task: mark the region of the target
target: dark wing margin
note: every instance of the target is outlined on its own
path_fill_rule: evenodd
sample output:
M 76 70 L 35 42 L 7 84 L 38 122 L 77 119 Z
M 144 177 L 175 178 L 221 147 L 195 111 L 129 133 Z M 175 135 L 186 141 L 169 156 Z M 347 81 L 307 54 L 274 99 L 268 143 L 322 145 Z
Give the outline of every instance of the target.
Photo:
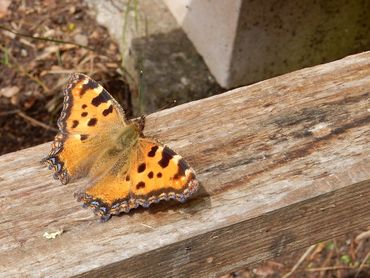
M 70 178 L 66 169 L 64 169 L 64 162 L 60 160 L 58 155 L 63 149 L 63 145 L 68 135 L 66 129 L 66 122 L 69 117 L 71 113 L 71 109 L 73 105 L 73 97 L 71 92 L 76 85 L 77 84 L 86 78 L 86 76 L 82 74 L 72 74 L 69 78 L 68 82 L 63 91 L 64 98 L 63 101 L 63 108 L 57 123 L 59 130 L 53 141 L 51 150 L 48 156 L 42 159 L 41 163 L 46 164 L 50 170 L 54 169 L 53 177 L 60 180 L 62 184 L 67 184 Z

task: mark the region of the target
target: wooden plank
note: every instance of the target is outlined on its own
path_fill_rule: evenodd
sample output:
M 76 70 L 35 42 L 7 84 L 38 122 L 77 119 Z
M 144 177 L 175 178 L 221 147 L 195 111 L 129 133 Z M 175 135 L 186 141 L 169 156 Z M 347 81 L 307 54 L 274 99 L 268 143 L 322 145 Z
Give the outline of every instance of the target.
M 0 267 L 3 275 L 18 275 L 62 277 L 75 275 L 97 277 L 102 275 L 136 277 L 163 277 L 167 276 L 194 277 L 214 276 L 342 234 L 358 227 L 370 225 L 370 200 L 369 195 L 370 163 L 370 51 L 331 63 L 299 71 L 228 92 L 224 94 L 159 112 L 148 116 L 145 133 L 159 138 L 184 156 L 197 172 L 202 186 L 200 192 L 184 205 L 172 202 L 158 204 L 147 210 L 139 209 L 121 217 L 115 217 L 103 225 L 87 210 L 82 210 L 72 195 L 84 181 L 64 186 L 53 180 L 50 172 L 37 162 L 48 153 L 49 143 L 0 157 Z M 45 231 L 53 232 L 59 230 L 65 231 L 54 240 L 46 240 L 43 236 Z

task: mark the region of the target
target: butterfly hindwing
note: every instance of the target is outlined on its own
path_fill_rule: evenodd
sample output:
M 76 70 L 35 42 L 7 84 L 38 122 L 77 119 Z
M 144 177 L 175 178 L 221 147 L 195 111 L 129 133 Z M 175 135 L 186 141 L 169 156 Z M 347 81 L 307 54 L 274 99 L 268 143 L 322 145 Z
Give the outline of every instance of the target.
M 190 183 L 195 181 L 195 176 L 193 171 L 181 156 L 176 153 L 167 146 L 163 146 L 152 140 L 144 138 L 139 140 L 139 146 L 137 158 L 130 171 L 130 180 L 132 181 L 131 192 L 132 198 L 140 200 L 158 198 L 162 199 L 171 198 L 181 201 L 188 196 L 188 187 L 194 185 Z M 190 188 L 190 192 L 194 189 Z
M 187 164 L 182 157 L 169 148 L 149 139 L 141 138 L 136 152 L 132 152 L 130 167 L 112 175 L 107 175 L 97 183 L 88 188 L 85 192 L 78 194 L 79 200 L 82 200 L 86 205 L 94 208 L 96 213 L 100 214 L 104 218 L 110 214 L 118 214 L 121 212 L 127 212 L 131 209 L 140 206 L 147 207 L 151 204 L 162 200 L 175 199 L 182 202 L 197 190 L 198 184 L 194 172 Z

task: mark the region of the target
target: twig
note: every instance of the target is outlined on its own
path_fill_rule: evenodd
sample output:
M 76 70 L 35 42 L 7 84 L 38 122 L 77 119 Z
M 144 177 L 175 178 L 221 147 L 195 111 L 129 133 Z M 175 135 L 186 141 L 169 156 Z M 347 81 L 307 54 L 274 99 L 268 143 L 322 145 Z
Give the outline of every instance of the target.
M 299 266 L 312 251 L 316 246 L 317 245 L 313 245 L 309 247 L 297 262 L 293 267 L 290 272 L 289 272 L 284 275 L 283 274 L 283 278 L 286 278 L 291 276 Z
M 315 249 L 311 254 L 309 258 L 310 261 L 313 260 L 318 253 L 322 252 L 322 251 L 325 247 L 325 242 L 321 242 L 317 244 Z
M 59 131 L 55 128 L 45 124 L 27 115 L 21 111 L 18 111 L 17 114 L 18 115 L 24 119 L 30 122 L 31 124 L 32 125 L 39 126 L 47 130 L 56 131 L 56 132 Z
M 355 240 L 357 243 L 363 240 L 370 238 L 370 230 L 368 231 L 366 231 L 361 233 L 357 236 L 356 236 Z
M 304 271 L 311 272 L 327 271 L 340 270 L 353 269 L 357 267 L 353 266 L 344 266 L 340 265 L 338 266 L 332 266 L 324 267 L 312 268 L 308 268 Z M 365 264 L 364 266 L 366 266 Z
M 335 256 L 335 260 L 336 262 L 335 264 L 339 265 L 340 263 L 338 254 L 340 253 L 338 247 L 336 239 L 333 239 L 335 252 L 336 252 L 337 256 Z M 338 269 L 336 270 L 337 274 L 336 272 L 336 277 L 341 278 L 342 276 L 340 271 L 342 270 Z
M 113 6 L 121 13 L 123 12 L 123 9 L 118 6 L 114 1 L 115 0 L 111 0 L 109 1 L 112 5 Z
M 333 257 L 334 251 L 335 248 L 334 248 L 330 250 L 329 253 L 322 264 L 321 263 L 321 267 L 319 267 L 323 270 L 320 273 L 319 278 L 324 277 L 326 270 L 325 271 L 326 265 L 328 265 L 329 264 L 332 257 Z
M 363 268 L 364 268 L 365 264 L 369 258 L 370 256 L 370 251 L 369 251 L 361 263 L 360 266 L 357 271 L 355 275 L 355 278 L 357 278 Z
M 0 116 L 5 116 L 9 115 L 16 114 L 21 110 L 18 109 L 14 109 L 16 110 L 12 110 L 1 112 L 0 111 Z
M 20 33 L 13 30 L 7 27 L 0 25 L 0 29 L 2 29 L 12 33 L 16 35 L 26 37 L 37 40 L 46 41 L 62 44 L 69 44 L 77 46 L 82 48 L 87 49 L 91 51 L 96 51 L 93 48 L 76 43 L 71 41 L 67 41 L 50 38 L 42 37 L 34 37 L 34 36 L 23 33 Z

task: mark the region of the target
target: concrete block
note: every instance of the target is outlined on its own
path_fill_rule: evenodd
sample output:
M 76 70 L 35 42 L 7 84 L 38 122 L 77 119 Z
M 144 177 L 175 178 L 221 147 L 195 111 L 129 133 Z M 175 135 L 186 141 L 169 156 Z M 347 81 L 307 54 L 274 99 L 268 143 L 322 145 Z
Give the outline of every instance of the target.
M 354 0 L 302 1 L 287 0 L 283 1 L 256 0 L 233 0 L 229 1 L 219 0 L 163 0 L 166 4 L 204 59 L 210 70 L 222 87 L 231 88 L 252 83 L 301 68 L 323 63 L 338 59 L 348 55 L 370 49 L 370 0 Z

